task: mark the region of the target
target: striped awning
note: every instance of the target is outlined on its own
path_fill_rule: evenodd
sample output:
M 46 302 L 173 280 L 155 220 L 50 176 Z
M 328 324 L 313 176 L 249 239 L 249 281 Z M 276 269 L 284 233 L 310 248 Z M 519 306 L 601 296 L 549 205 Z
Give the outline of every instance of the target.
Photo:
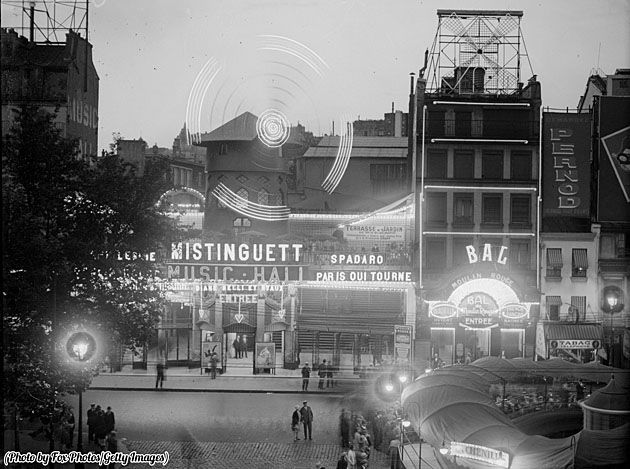
M 544 324 L 546 339 L 549 340 L 567 340 L 571 339 L 586 340 L 602 340 L 603 336 L 603 330 L 601 325 L 595 324 Z
M 573 268 L 578 269 L 588 269 L 587 249 L 573 249 L 572 253 L 573 259 Z
M 562 255 L 562 249 L 558 248 L 547 248 L 547 266 L 550 268 L 560 268 L 563 266 Z
M 553 296 L 550 295 L 546 296 L 546 301 L 547 305 L 554 306 L 559 306 L 563 303 L 562 302 L 561 296 Z

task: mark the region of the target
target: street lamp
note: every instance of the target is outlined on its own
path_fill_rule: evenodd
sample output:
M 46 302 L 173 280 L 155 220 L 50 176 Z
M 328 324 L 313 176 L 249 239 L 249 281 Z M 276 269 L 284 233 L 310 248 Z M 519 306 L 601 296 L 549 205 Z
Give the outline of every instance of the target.
M 97 348 L 95 338 L 90 334 L 84 331 L 80 331 L 72 334 L 68 339 L 65 346 L 66 351 L 70 359 L 77 364 L 86 364 L 95 356 Z M 79 407 L 77 452 L 81 453 L 83 449 L 83 437 L 82 433 L 83 413 L 83 397 L 82 399 L 83 390 L 79 386 Z M 77 463 L 75 467 L 83 468 L 83 464 Z
M 622 297 L 622 293 L 618 287 L 612 286 L 604 288 L 604 298 L 605 300 L 603 306 L 604 311 L 610 314 L 610 341 L 608 361 L 609 365 L 612 363 L 612 356 L 614 349 L 614 314 L 624 310 L 624 305 L 620 300 Z

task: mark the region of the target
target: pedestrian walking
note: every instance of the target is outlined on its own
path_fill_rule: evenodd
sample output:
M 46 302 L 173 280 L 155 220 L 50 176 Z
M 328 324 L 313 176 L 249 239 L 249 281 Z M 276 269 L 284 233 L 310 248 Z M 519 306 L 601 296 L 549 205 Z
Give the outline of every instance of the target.
M 309 382 L 311 370 L 307 361 L 301 371 L 302 379 L 302 391 L 307 391 L 308 389 Z
M 241 358 L 243 358 L 243 354 L 245 358 L 248 358 L 247 349 L 248 346 L 247 341 L 247 336 L 242 334 L 240 342 Z
M 298 437 L 299 431 L 299 424 L 301 420 L 300 410 L 300 406 L 299 405 L 295 405 L 294 410 L 292 415 L 292 419 L 291 428 L 294 435 L 294 441 L 297 441 L 301 439 Z
M 95 422 L 95 429 L 96 443 L 101 450 L 105 450 L 106 446 L 106 440 L 107 434 L 105 420 L 105 412 L 102 410 L 100 405 L 97 405 L 96 409 Z
M 351 422 L 349 413 L 343 408 L 340 415 L 340 425 L 341 443 L 342 447 L 346 448 L 349 446 L 350 440 Z
M 241 336 L 237 335 L 232 345 L 233 345 L 235 352 L 235 357 L 237 358 L 241 358 L 241 352 L 240 337 Z
M 300 411 L 301 420 L 303 424 L 304 429 L 304 433 L 305 441 L 307 438 L 312 441 L 312 431 L 313 413 L 311 407 L 307 405 L 307 401 L 303 401 L 303 405 Z
M 161 360 L 160 362 L 158 362 L 156 366 L 157 370 L 157 377 L 155 387 L 156 391 L 158 388 L 158 383 L 161 390 L 163 387 L 163 382 L 165 379 L 165 367 Z
M 318 389 L 323 391 L 324 387 L 325 377 L 327 376 L 327 372 L 326 359 L 324 359 L 322 363 L 319 367 L 318 374 L 319 378 L 318 385 Z
M 333 368 L 332 363 L 329 362 L 327 365 L 327 373 L 326 375 L 327 379 L 326 383 L 326 387 L 334 387 L 333 372 L 334 372 Z
M 91 402 L 90 407 L 87 411 L 88 438 L 88 443 L 95 441 L 95 426 L 96 420 L 95 422 L 96 404 Z M 79 438 L 81 437 L 79 434 Z
M 106 445 L 107 449 L 110 453 L 114 454 L 118 452 L 118 442 L 116 436 L 116 432 L 114 431 L 110 431 L 107 436 L 107 441 Z M 108 465 L 108 469 L 115 469 L 115 462 L 114 464 L 113 462 Z
M 108 434 L 115 429 L 115 415 L 111 408 L 111 407 L 108 406 L 106 411 L 104 415 L 105 429 Z
M 210 361 L 211 379 L 216 379 L 217 367 L 218 358 L 216 352 L 212 352 L 210 359 Z

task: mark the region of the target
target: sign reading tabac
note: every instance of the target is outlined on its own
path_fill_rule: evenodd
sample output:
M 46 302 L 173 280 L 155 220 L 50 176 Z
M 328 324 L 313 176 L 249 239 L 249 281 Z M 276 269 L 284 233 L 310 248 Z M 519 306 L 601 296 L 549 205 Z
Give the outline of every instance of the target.
M 588 217 L 590 200 L 590 143 L 591 129 L 590 114 L 544 113 L 543 118 L 543 166 L 542 170 L 543 186 L 543 216 Z

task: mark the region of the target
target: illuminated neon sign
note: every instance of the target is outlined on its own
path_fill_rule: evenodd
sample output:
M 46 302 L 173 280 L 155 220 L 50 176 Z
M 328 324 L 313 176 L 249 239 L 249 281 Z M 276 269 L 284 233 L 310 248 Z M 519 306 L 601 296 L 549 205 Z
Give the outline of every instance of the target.
M 484 462 L 494 466 L 508 468 L 510 456 L 508 453 L 498 450 L 478 445 L 456 442 L 451 442 L 450 449 L 450 455 Z
M 303 244 L 249 244 L 221 243 L 180 242 L 171 244 L 170 260 L 189 260 L 209 262 L 219 261 L 220 262 L 263 262 L 267 263 L 276 262 L 300 262 L 302 255 Z
M 493 262 L 492 251 L 492 245 L 488 243 L 483 245 L 483 249 L 482 253 L 478 254 L 474 246 L 470 245 L 466 246 L 466 252 L 468 256 L 469 263 L 472 264 L 479 262 Z M 507 261 L 506 253 L 509 247 L 506 246 L 501 246 L 499 253 L 495 261 L 500 264 L 505 265 Z M 479 258 L 481 254 L 481 260 Z

